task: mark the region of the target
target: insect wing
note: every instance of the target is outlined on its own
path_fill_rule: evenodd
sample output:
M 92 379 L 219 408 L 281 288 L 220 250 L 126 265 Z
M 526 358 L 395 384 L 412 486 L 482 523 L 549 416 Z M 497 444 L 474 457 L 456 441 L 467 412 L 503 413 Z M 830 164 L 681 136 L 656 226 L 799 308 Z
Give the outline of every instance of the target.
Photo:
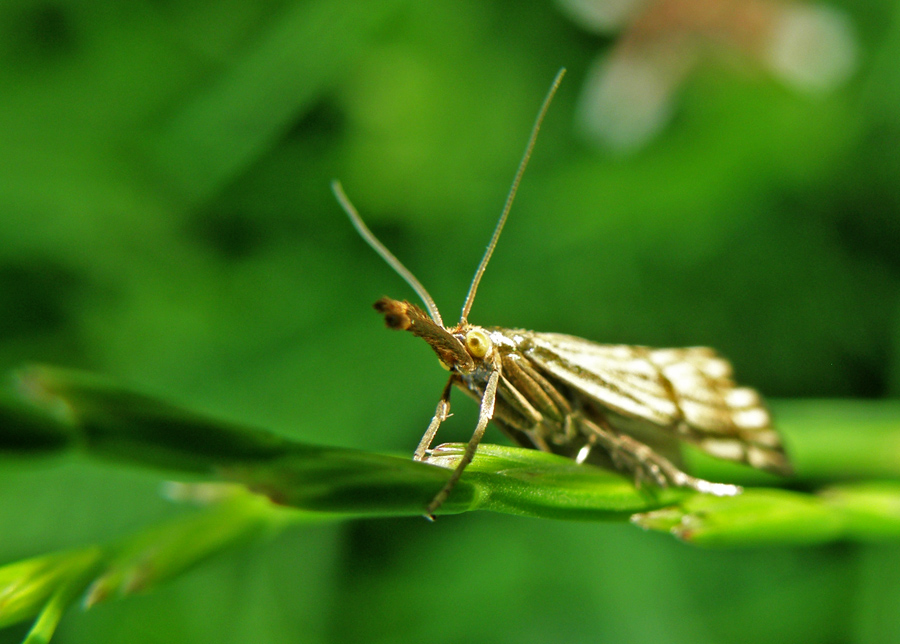
M 657 349 L 638 346 L 597 344 L 573 336 L 549 333 L 527 333 L 527 341 L 522 347 L 525 355 L 544 371 L 593 401 L 620 415 L 649 422 L 662 429 L 667 429 L 716 457 L 746 463 L 756 468 L 783 474 L 791 473 L 779 436 L 772 427 L 769 413 L 756 390 L 736 386 L 731 377 L 731 364 L 709 348 Z

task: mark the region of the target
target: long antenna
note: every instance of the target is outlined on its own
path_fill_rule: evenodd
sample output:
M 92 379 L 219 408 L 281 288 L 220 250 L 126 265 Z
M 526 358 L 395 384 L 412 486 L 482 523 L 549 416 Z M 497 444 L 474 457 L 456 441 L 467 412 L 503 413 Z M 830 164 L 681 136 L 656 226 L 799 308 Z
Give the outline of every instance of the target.
M 346 195 L 339 180 L 333 180 L 331 186 L 336 198 L 349 217 L 354 227 L 367 243 L 406 281 L 415 291 L 424 304 L 432 320 L 438 325 L 443 327 L 442 318 L 433 299 L 424 287 L 412 273 L 380 242 L 364 223 L 357 211 Z
M 544 117 L 567 69 L 561 68 L 557 74 L 544 100 L 536 119 L 524 153 L 507 197 L 502 213 L 483 257 L 477 269 L 462 309 L 460 324 L 465 324 L 473 303 L 477 288 L 488 263 L 491 257 L 504 226 L 523 175 L 529 161 Z

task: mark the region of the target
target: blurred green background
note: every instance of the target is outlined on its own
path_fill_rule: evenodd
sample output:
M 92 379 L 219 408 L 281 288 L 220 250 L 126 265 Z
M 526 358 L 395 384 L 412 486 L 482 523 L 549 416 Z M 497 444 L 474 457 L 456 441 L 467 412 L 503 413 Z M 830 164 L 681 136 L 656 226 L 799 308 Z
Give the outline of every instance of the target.
M 371 0 L 147 1 L 4 0 L 0 10 L 0 367 L 37 361 L 95 370 L 201 411 L 278 431 L 308 442 L 411 454 L 434 409 L 445 375 L 424 343 L 385 330 L 370 304 L 383 295 L 412 299 L 410 289 L 358 238 L 329 191 L 336 176 L 373 229 L 429 289 L 448 320 L 454 320 L 505 196 L 541 99 L 558 67 L 570 69 L 542 132 L 510 221 L 469 318 L 475 323 L 570 333 L 598 341 L 656 345 L 712 345 L 734 360 L 740 379 L 774 398 L 883 398 L 900 395 L 900 3 L 885 0 L 835 1 L 852 25 L 858 53 L 856 73 L 833 91 L 805 94 L 780 83 L 753 57 L 709 49 L 673 95 L 673 116 L 651 140 L 628 153 L 606 149 L 580 135 L 574 114 L 584 80 L 596 57 L 616 50 L 629 26 L 598 36 L 583 29 L 552 2 Z M 899 642 L 900 549 L 886 544 L 710 553 L 623 525 L 574 524 L 472 514 L 439 519 L 366 521 L 310 527 L 215 561 L 151 595 L 113 603 L 63 621 L 56 642 L 419 642 Z M 68 457 L 65 461 L 0 461 L 0 562 L 114 537 L 180 511 L 159 496 L 157 476 Z M 453 419 L 441 432 L 443 441 L 468 438 L 476 405 L 458 395 Z M 19 641 L 23 628 L 0 632 L 0 643 Z

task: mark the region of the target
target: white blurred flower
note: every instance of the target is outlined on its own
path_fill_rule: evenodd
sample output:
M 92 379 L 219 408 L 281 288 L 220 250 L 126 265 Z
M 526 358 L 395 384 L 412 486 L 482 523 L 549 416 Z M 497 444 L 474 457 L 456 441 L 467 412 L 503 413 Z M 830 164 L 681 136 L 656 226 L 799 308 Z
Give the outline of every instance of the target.
M 601 33 L 618 29 L 630 19 L 638 14 L 651 0 L 607 0 L 603 2 L 595 0 L 557 0 L 563 11 L 587 30 Z
M 786 82 L 801 90 L 810 91 L 828 91 L 842 84 L 854 71 L 856 64 L 856 47 L 849 23 L 845 15 L 829 7 L 796 5 L 783 7 L 778 20 L 768 35 L 768 42 L 764 50 L 765 61 Z
M 718 49 L 738 51 L 766 67 L 785 83 L 800 91 L 821 92 L 836 88 L 851 75 L 856 65 L 856 45 L 849 20 L 837 10 L 819 5 L 788 4 L 773 0 L 557 0 L 562 9 L 585 29 L 602 34 L 621 27 L 623 32 L 613 49 L 594 63 L 586 78 L 578 113 L 579 125 L 590 138 L 608 147 L 623 151 L 638 149 L 666 125 L 673 111 L 678 88 L 701 56 Z
M 588 72 L 578 104 L 576 117 L 579 125 L 588 137 L 615 149 L 626 150 L 636 148 L 656 135 L 668 121 L 673 111 L 676 90 L 692 67 L 693 56 L 677 44 L 660 42 L 656 46 L 632 50 L 614 51 L 608 56 L 598 58 Z

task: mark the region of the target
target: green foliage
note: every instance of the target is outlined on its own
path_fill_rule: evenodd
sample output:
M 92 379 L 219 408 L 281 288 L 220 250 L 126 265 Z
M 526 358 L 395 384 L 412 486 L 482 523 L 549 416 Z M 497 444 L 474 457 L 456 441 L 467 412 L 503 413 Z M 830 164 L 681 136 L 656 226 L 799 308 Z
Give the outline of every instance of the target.
M 56 642 L 462 641 L 477 633 L 487 641 L 741 642 L 898 642 L 894 482 L 897 478 L 896 406 L 882 399 L 900 393 L 899 248 L 900 38 L 897 1 L 829 2 L 847 13 L 856 31 L 860 65 L 848 84 L 815 98 L 793 92 L 738 54 L 706 58 L 678 89 L 673 118 L 652 142 L 628 157 L 593 147 L 574 132 L 575 105 L 592 61 L 620 43 L 622 31 L 595 38 L 566 18 L 555 3 L 289 0 L 135 3 L 10 0 L 0 10 L 0 370 L 35 360 L 85 369 L 156 392 L 202 415 L 155 402 L 124 424 L 118 388 L 86 437 L 61 407 L 48 415 L 7 395 L 0 402 L 0 441 L 10 452 L 0 463 L 0 561 L 58 562 L 36 574 L 68 574 L 73 594 L 108 565 L 110 548 L 149 525 L 167 526 L 185 511 L 156 494 L 161 477 L 225 478 L 213 465 L 248 448 L 245 426 L 271 428 L 255 455 L 300 444 L 309 449 L 303 470 L 230 466 L 256 485 L 290 489 L 309 510 L 286 512 L 305 526 L 180 575 L 152 595 L 101 606 L 61 625 Z M 407 462 L 444 381 L 429 349 L 383 329 L 369 305 L 381 296 L 412 297 L 406 288 L 357 238 L 328 191 L 338 177 L 367 221 L 433 293 L 446 318 L 453 319 L 498 213 L 540 99 L 559 66 L 570 71 L 547 119 L 508 226 L 472 311 L 474 323 L 570 333 L 603 342 L 715 346 L 734 361 L 738 377 L 774 398 L 837 397 L 851 400 L 774 404 L 801 475 L 792 489 L 749 494 L 739 500 L 685 499 L 672 515 L 642 514 L 699 542 L 769 541 L 769 548 L 736 552 L 692 548 L 620 523 L 538 521 L 500 515 L 625 517 L 647 498 L 603 472 L 576 479 L 570 464 L 487 446 L 451 510 L 492 509 L 426 524 L 413 508 L 446 474 Z M 689 455 L 705 478 L 771 489 L 781 482 Z M 458 399 L 440 440 L 465 440 L 473 427 L 474 406 Z M 31 595 L 50 609 L 35 637 L 48 634 L 67 596 Z M 382 491 L 406 489 L 403 504 L 359 495 L 376 482 Z M 329 502 L 336 516 L 392 516 L 388 519 L 317 523 Z M 343 494 L 309 485 L 343 470 Z M 745 532 L 721 532 L 733 514 L 755 517 Z M 790 506 L 784 525 L 751 532 Z M 0 634 L 0 644 L 27 636 L 14 628 Z M 60 551 L 74 558 L 44 560 L 40 553 Z
M 218 553 L 298 522 L 421 514 L 462 455 L 464 445 L 448 445 L 434 451 L 429 464 L 353 450 L 310 446 L 265 432 L 218 422 L 82 373 L 43 367 L 21 369 L 14 382 L 16 391 L 0 409 L 4 422 L 0 452 L 48 454 L 46 435 L 69 437 L 51 442 L 57 452 L 77 447 L 89 455 L 210 481 L 170 487 L 170 497 L 203 503 L 207 510 L 187 514 L 113 542 L 35 557 L 0 567 L 0 627 L 38 617 L 25 642 L 48 642 L 65 610 L 82 596 L 85 608 L 105 600 L 155 588 Z M 518 448 L 484 445 L 439 514 L 449 514 L 479 509 L 537 518 L 630 521 L 644 528 L 669 533 L 685 541 L 706 546 L 766 546 L 850 540 L 873 541 L 900 537 L 900 485 L 896 481 L 837 485 L 814 494 L 759 488 L 734 497 L 717 497 L 678 490 L 636 489 L 620 476 L 550 454 Z M 841 452 L 853 451 L 855 428 L 851 423 L 833 443 Z M 895 428 L 883 438 L 897 440 Z

